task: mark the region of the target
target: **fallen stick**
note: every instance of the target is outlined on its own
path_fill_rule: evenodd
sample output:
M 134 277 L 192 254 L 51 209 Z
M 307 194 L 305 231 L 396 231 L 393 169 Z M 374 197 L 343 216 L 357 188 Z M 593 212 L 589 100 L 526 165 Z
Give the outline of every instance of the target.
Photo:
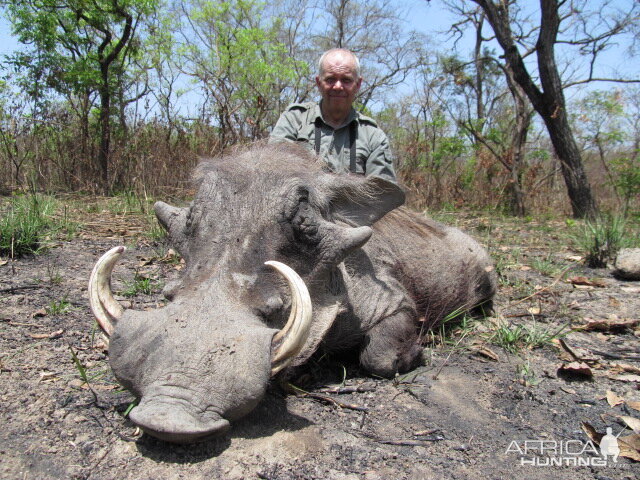
M 558 340 L 562 348 L 576 361 L 583 361 L 583 358 L 577 355 L 568 345 L 563 339 L 559 338 Z
M 41 324 L 32 323 L 16 322 L 6 319 L 8 320 L 1 320 L 4 321 L 9 325 L 12 326 L 20 326 L 33 327 L 42 328 L 45 326 Z
M 10 292 L 12 293 L 16 291 L 22 290 L 33 289 L 41 288 L 45 288 L 48 286 L 44 285 L 39 285 L 35 284 L 33 285 L 29 285 L 17 286 L 0 289 L 0 293 L 6 293 Z
M 509 308 L 524 302 L 530 299 L 539 295 L 544 292 L 548 291 L 556 285 L 564 276 L 569 270 L 575 267 L 575 265 L 570 265 L 565 268 L 559 274 L 550 285 L 544 287 L 530 295 L 508 305 L 507 308 Z
M 423 446 L 429 442 L 434 442 L 444 440 L 444 437 L 438 436 L 431 439 L 427 439 L 427 438 L 419 440 L 378 440 L 379 443 L 392 445 L 407 446 Z
M 371 392 L 376 390 L 376 386 L 368 386 L 361 385 L 357 386 L 332 387 L 321 388 L 323 389 L 318 390 L 323 393 L 340 394 L 360 393 Z
M 590 349 L 591 352 L 606 358 L 618 360 L 640 360 L 640 355 L 628 354 L 630 355 L 611 353 L 602 351 L 594 349 Z
M 425 446 L 431 443 L 444 440 L 444 436 L 440 435 L 434 435 L 426 438 L 416 439 L 389 439 L 381 438 L 371 433 L 358 431 L 349 429 L 350 432 L 359 437 L 363 437 L 382 444 L 402 446 Z
M 357 405 L 341 402 L 329 396 L 310 392 L 309 392 L 298 394 L 303 397 L 307 397 L 329 403 L 339 407 L 358 411 L 367 412 L 370 410 L 366 407 L 362 407 Z
M 323 401 L 339 407 L 358 411 L 367 412 L 370 410 L 368 408 L 342 402 L 338 400 L 327 395 L 305 391 L 294 385 L 290 383 L 286 385 L 292 390 L 294 394 L 300 397 L 306 397 L 317 400 Z

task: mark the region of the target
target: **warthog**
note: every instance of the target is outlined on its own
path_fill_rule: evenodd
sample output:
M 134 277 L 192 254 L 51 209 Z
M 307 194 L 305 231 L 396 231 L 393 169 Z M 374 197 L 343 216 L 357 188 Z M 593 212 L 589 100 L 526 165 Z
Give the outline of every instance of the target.
M 405 197 L 400 187 L 377 178 L 325 173 L 320 162 L 293 146 L 255 146 L 242 152 L 203 162 L 196 171 L 197 193 L 190 207 L 178 208 L 159 201 L 154 210 L 169 239 L 187 263 L 180 280 L 164 288 L 170 304 L 154 311 L 123 310 L 109 289 L 111 270 L 125 247 L 116 247 L 99 259 L 90 278 L 90 303 L 101 327 L 110 338 L 110 363 L 117 380 L 141 400 L 130 414 L 131 420 L 150 435 L 173 442 L 192 442 L 227 429 L 230 422 L 250 412 L 262 397 L 271 377 L 287 367 L 301 365 L 320 348 L 325 352 L 359 348 L 360 365 L 373 374 L 389 377 L 416 367 L 421 361 L 420 327 L 436 325 L 445 315 L 490 306 L 496 284 L 491 262 L 485 250 L 466 234 L 400 207 Z

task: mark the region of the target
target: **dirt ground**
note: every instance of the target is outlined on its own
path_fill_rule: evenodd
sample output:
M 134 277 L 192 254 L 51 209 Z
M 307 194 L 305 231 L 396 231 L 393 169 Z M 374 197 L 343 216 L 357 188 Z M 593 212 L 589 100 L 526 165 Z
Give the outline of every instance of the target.
M 112 217 L 87 223 L 74 240 L 59 242 L 44 254 L 0 263 L 0 479 L 259 479 L 398 480 L 482 478 L 573 479 L 636 479 L 640 472 L 640 465 L 629 458 L 608 459 L 605 465 L 595 465 L 593 452 L 579 448 L 589 441 L 581 423 L 586 422 L 602 434 L 609 427 L 622 437 L 632 434 L 619 416 L 640 418 L 640 359 L 638 315 L 640 308 L 640 282 L 622 282 L 612 277 L 609 270 L 587 270 L 567 247 L 560 248 L 563 222 L 501 223 L 482 217 L 455 220 L 490 247 L 502 276 L 495 317 L 473 327 L 451 331 L 446 343 L 437 334 L 425 351 L 426 365 L 393 381 L 368 377 L 346 361 L 325 362 L 316 374 L 298 382 L 310 395 L 296 397 L 274 384 L 258 408 L 222 437 L 187 446 L 167 444 L 141 434 L 124 415 L 133 398 L 116 385 L 88 306 L 87 281 L 95 260 L 110 247 L 125 243 L 130 249 L 114 272 L 114 290 L 123 292 L 135 276 L 150 278 L 155 292 L 128 298 L 132 308 L 155 308 L 161 303 L 160 285 L 179 274 L 180 265 L 167 256 L 167 247 L 145 239 L 135 217 Z M 563 327 L 564 348 L 557 340 L 537 349 L 521 345 L 512 353 L 499 346 L 495 334 L 506 324 L 512 331 L 525 325 L 537 332 L 556 332 Z M 584 366 L 559 375 L 559 366 L 580 360 Z M 544 466 L 551 458 L 562 465 Z M 572 452 L 560 451 L 562 446 L 572 445 Z M 535 450 L 543 439 L 546 451 Z M 80 376 L 87 375 L 91 390 Z

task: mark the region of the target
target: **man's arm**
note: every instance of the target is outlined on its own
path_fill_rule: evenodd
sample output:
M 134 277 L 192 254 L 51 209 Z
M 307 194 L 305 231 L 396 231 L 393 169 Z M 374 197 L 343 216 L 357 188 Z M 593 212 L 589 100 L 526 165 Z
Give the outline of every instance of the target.
M 287 109 L 280 116 L 269 137 L 269 143 L 275 143 L 283 141 L 295 142 L 298 137 L 298 132 L 300 128 L 300 122 L 299 115 L 295 110 Z
M 388 140 L 383 131 L 377 128 L 372 138 L 372 150 L 366 163 L 366 176 L 374 176 L 383 178 L 392 182 L 397 183 L 395 171 L 393 163 L 393 156 L 391 152 Z

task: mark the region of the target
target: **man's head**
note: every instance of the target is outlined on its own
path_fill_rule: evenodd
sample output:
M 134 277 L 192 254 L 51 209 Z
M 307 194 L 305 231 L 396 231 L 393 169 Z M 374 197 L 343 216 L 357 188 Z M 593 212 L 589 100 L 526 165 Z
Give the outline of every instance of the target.
M 360 68 L 358 59 L 353 53 L 345 49 L 331 49 L 324 53 L 319 60 L 319 71 L 316 77 L 316 84 L 321 94 L 323 101 L 323 106 L 328 114 L 349 111 L 360 88 L 362 81 L 360 74 Z

